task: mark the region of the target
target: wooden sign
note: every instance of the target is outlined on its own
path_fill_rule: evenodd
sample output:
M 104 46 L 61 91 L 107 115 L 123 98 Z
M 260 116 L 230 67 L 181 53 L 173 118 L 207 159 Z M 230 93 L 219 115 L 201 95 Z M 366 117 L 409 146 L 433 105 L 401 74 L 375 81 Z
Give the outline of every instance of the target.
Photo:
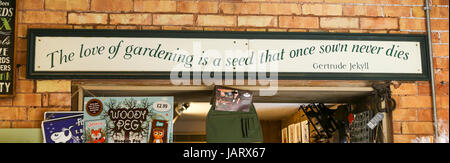
M 15 42 L 15 28 L 16 20 L 15 22 L 16 12 L 16 0 L 0 0 L 0 97 L 5 96 L 12 96 L 14 93 L 14 64 Z
M 265 77 L 267 73 L 278 73 L 278 79 L 292 79 L 296 80 L 311 79 L 382 80 L 428 80 L 428 66 L 426 40 L 425 35 L 354 34 L 308 33 L 225 32 L 175 31 L 137 31 L 97 30 L 54 30 L 37 29 L 29 31 L 29 63 L 27 73 L 29 78 L 125 78 L 172 79 L 176 78 L 191 79 L 197 77 L 192 73 L 199 73 L 202 79 L 214 72 L 214 77 L 227 73 L 236 74 L 245 74 L 246 78 L 250 76 L 257 78 Z

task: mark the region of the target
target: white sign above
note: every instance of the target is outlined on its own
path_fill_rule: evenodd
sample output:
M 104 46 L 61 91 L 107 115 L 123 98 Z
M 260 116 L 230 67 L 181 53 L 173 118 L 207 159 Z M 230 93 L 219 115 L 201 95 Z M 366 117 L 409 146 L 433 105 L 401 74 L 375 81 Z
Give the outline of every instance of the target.
M 353 39 L 337 40 L 309 39 L 292 39 L 218 38 L 130 37 L 119 37 L 67 36 L 35 36 L 32 57 L 34 72 L 99 72 L 163 72 L 185 71 L 194 72 L 266 72 L 289 73 L 344 73 L 351 74 L 356 73 L 373 74 L 424 74 L 422 41 L 398 40 L 369 40 Z

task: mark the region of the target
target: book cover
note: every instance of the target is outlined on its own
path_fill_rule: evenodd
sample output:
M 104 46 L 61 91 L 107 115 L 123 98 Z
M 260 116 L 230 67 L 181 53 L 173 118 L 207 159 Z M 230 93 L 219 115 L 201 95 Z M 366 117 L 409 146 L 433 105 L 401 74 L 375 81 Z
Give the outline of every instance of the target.
M 106 129 L 106 120 L 102 119 L 103 120 L 89 120 L 84 122 L 85 130 L 85 142 L 88 143 L 106 143 L 106 134 L 107 136 Z
M 84 112 L 85 122 L 89 122 L 95 120 L 104 120 L 106 125 L 105 124 L 106 142 L 109 143 L 152 143 L 155 138 L 152 138 L 153 134 L 151 129 L 157 129 L 153 126 L 158 126 L 157 122 L 165 121 L 164 125 L 157 128 L 162 129 L 166 129 L 161 133 L 162 137 L 157 139 L 159 140 L 164 139 L 160 142 L 172 142 L 173 132 L 173 97 L 168 97 L 153 96 L 149 97 L 84 97 Z M 93 132 L 86 129 L 85 132 L 89 133 Z M 86 134 L 86 139 L 88 139 L 88 134 Z M 159 133 L 161 132 L 154 130 Z
M 44 142 L 45 143 L 82 143 L 83 141 L 83 115 L 73 115 L 75 116 L 71 116 L 54 119 L 43 121 L 42 120 L 41 126 L 43 134 Z

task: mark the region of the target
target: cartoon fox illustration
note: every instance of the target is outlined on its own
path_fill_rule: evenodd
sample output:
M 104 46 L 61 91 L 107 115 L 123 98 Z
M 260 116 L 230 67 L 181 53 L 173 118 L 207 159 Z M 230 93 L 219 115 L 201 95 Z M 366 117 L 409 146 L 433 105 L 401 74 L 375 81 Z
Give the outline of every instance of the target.
M 101 133 L 101 128 L 97 130 L 91 129 L 91 136 L 90 134 L 91 139 L 91 143 L 104 143 L 105 139 L 105 138 L 102 132 Z

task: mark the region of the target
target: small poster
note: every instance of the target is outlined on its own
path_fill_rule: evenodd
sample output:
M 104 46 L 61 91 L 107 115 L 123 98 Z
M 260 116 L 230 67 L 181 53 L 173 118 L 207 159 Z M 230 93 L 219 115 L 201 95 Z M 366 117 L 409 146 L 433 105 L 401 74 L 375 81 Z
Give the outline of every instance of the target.
M 92 128 L 86 127 L 85 132 L 90 134 L 85 134 L 86 140 L 96 140 L 95 138 L 100 138 L 100 141 L 108 143 L 152 143 L 153 141 L 158 142 L 165 143 L 173 141 L 173 97 L 153 97 L 84 97 L 84 115 L 86 125 L 92 124 Z M 101 140 L 105 135 L 106 141 Z M 103 120 L 105 125 L 99 122 Z M 99 137 L 98 134 L 105 134 Z M 93 138 L 88 138 L 92 136 Z
M 84 113 L 80 111 L 69 111 L 71 112 L 67 111 L 69 112 L 45 112 L 44 115 L 44 120 L 47 120 L 60 118 L 70 116 L 77 115 L 81 115 Z
M 91 120 L 89 121 L 85 121 L 85 125 L 84 123 L 85 129 L 85 142 L 88 143 L 105 143 L 106 141 L 106 121 L 104 120 Z
M 283 128 L 282 131 L 282 143 L 288 143 L 288 137 L 287 128 Z
M 301 123 L 302 132 L 301 130 L 302 136 L 302 143 L 308 143 L 310 142 L 309 137 L 309 124 L 307 120 L 303 121 Z
M 43 120 L 41 126 L 42 130 L 44 139 L 44 143 L 82 143 L 83 141 L 83 115 L 76 115 L 72 116 L 60 118 L 44 121 Z
M 296 143 L 301 143 L 302 141 L 302 134 L 301 130 L 302 131 L 301 127 L 301 123 L 299 122 L 300 123 L 296 123 L 295 126 L 296 136 L 297 140 Z
M 251 91 L 240 90 L 221 86 L 216 86 L 215 89 L 215 103 L 214 101 L 215 110 L 228 111 L 239 112 L 237 111 L 245 112 L 249 112 L 250 107 L 252 103 L 252 101 L 253 95 Z
M 296 143 L 297 141 L 296 135 L 295 126 L 294 124 L 290 124 L 288 127 L 289 141 L 289 143 Z

